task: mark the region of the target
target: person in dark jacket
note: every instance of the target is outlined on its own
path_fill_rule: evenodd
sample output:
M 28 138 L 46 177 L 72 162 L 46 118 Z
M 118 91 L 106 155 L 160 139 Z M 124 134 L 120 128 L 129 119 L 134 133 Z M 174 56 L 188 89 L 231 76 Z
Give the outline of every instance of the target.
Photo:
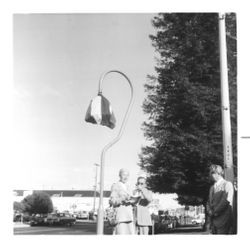
M 223 178 L 224 172 L 222 167 L 218 165 L 212 165 L 210 169 L 210 173 L 215 183 L 210 189 L 208 202 L 207 207 L 208 214 L 210 218 L 210 226 L 213 234 L 230 234 L 232 229 L 233 223 L 233 210 L 232 212 L 234 190 L 232 182 L 227 181 Z

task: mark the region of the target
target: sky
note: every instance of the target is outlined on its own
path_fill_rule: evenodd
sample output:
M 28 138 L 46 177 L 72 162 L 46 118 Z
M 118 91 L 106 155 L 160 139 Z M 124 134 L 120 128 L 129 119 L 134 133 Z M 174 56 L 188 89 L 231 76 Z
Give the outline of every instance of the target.
M 105 189 L 110 189 L 111 185 L 118 180 L 118 173 L 121 168 L 127 168 L 130 172 L 130 184 L 134 185 L 138 176 L 144 174 L 138 166 L 141 147 L 147 143 L 142 130 L 142 123 L 146 118 L 141 107 L 146 96 L 143 85 L 147 82 L 147 75 L 154 75 L 155 53 L 148 35 L 156 33 L 151 23 L 154 14 L 15 14 L 13 21 L 14 40 L 13 44 L 14 54 L 14 107 L 13 112 L 15 139 L 16 175 L 13 187 L 20 189 L 93 189 L 95 179 L 95 164 L 100 164 L 100 157 L 103 147 L 117 135 L 130 98 L 130 89 L 126 80 L 118 74 L 112 73 L 107 76 L 103 84 L 103 94 L 110 101 L 117 120 L 116 128 L 112 130 L 106 127 L 89 124 L 84 121 L 86 111 L 91 99 L 96 96 L 97 92 L 99 79 L 102 73 L 114 69 L 124 72 L 132 81 L 135 93 L 134 105 L 121 140 L 107 152 L 105 160 Z
M 131 181 L 135 182 L 139 171 L 138 158 L 141 147 L 146 143 L 141 129 L 142 123 L 145 118 L 142 111 L 142 105 L 145 95 L 143 86 L 146 81 L 147 74 L 154 74 L 154 50 L 148 36 L 154 32 L 151 22 L 153 15 L 147 14 L 15 14 L 14 19 L 14 101 L 14 125 L 18 155 L 18 167 L 24 175 L 29 174 L 29 180 L 21 178 L 16 182 L 18 187 L 54 188 L 63 189 L 92 189 L 94 184 L 95 168 L 94 163 L 100 164 L 100 155 L 103 147 L 116 136 L 127 107 L 130 97 L 130 89 L 126 80 L 118 74 L 113 73 L 107 76 L 103 84 L 103 93 L 111 102 L 117 121 L 116 130 L 111 130 L 105 127 L 89 124 L 84 121 L 86 111 L 91 99 L 97 95 L 98 82 L 102 73 L 115 68 L 125 73 L 133 83 L 135 92 L 135 102 L 127 125 L 124 134 L 119 142 L 108 151 L 105 161 L 105 189 L 109 189 L 113 182 L 118 179 L 118 172 L 120 168 L 126 167 L 131 172 Z

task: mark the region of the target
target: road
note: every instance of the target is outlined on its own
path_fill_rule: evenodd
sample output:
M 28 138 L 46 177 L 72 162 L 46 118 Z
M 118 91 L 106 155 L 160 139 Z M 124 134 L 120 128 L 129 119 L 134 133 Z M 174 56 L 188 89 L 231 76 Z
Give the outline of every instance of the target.
M 203 231 L 201 226 L 187 226 L 183 227 L 179 227 L 174 229 L 167 233 L 170 234 L 175 234 L 192 235 L 196 234 L 197 235 L 206 235 L 210 233 L 206 232 Z
M 30 227 L 29 225 L 17 224 L 14 225 L 14 235 L 96 235 L 96 224 L 95 222 L 87 221 L 77 221 L 75 225 L 71 227 L 63 226 L 38 226 Z M 196 234 L 207 234 L 206 232 L 202 232 L 200 227 L 194 227 L 196 226 L 192 227 L 185 227 L 177 228 L 168 232 L 163 234 Z M 112 233 L 112 229 L 107 226 L 107 224 L 105 224 L 104 233 L 106 235 L 111 235 Z
M 15 225 L 14 228 L 14 235 L 96 235 L 96 222 L 85 221 L 83 222 L 76 222 L 76 224 L 70 227 L 66 226 L 35 226 L 31 227 L 27 225 Z M 106 236 L 112 234 L 112 229 L 110 228 L 105 224 L 105 228 L 104 232 Z

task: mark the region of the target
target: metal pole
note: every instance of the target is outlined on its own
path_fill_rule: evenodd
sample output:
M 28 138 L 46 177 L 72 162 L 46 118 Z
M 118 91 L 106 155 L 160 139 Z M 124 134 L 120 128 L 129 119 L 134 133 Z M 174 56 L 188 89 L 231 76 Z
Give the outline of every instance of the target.
M 94 192 L 94 196 L 93 209 L 93 213 L 95 213 L 95 207 L 96 201 L 96 197 L 97 183 L 97 178 L 98 168 L 99 164 L 93 164 L 96 166 L 95 175 L 95 179 Z
M 233 159 L 232 149 L 231 126 L 230 112 L 229 93 L 228 77 L 227 58 L 226 36 L 225 27 L 225 14 L 219 13 L 219 38 L 220 60 L 220 65 L 221 87 L 221 92 L 222 114 L 222 119 L 223 141 L 223 147 L 224 161 L 225 179 L 229 181 L 234 182 Z
M 152 222 L 152 235 L 156 234 L 155 233 L 155 222 L 153 217 Z
M 103 74 L 100 79 L 99 83 L 99 87 L 98 91 L 100 95 L 102 92 L 102 84 L 106 76 L 111 73 L 118 73 L 122 75 L 128 82 L 130 86 L 131 92 L 131 96 L 128 107 L 127 109 L 118 134 L 114 139 L 103 148 L 101 156 L 100 171 L 100 191 L 99 206 L 98 211 L 97 228 L 97 232 L 98 236 L 103 234 L 104 222 L 104 214 L 103 201 L 104 181 L 104 175 L 105 155 L 107 150 L 117 142 L 119 141 L 123 133 L 129 115 L 132 107 L 134 97 L 133 88 L 132 84 L 128 77 L 123 73 L 117 70 L 112 70 Z

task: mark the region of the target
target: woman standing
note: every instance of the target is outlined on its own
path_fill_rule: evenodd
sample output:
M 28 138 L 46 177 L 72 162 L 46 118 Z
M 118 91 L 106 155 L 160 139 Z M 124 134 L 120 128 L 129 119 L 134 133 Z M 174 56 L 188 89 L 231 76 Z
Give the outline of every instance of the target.
M 132 204 L 130 200 L 132 194 L 127 183 L 129 176 L 129 172 L 125 169 L 120 169 L 119 174 L 120 180 L 112 186 L 111 191 L 110 204 L 115 208 L 116 212 L 116 221 L 117 223 L 114 230 L 114 234 L 134 234 L 133 213 L 132 208 Z
M 136 224 L 140 235 L 148 235 L 149 231 L 149 227 L 152 226 L 151 216 L 149 210 L 148 206 L 152 200 L 152 192 L 147 189 L 146 186 L 146 179 L 143 177 L 139 177 L 137 180 L 137 189 L 135 190 L 135 194 L 137 194 L 140 198 L 136 208 Z

